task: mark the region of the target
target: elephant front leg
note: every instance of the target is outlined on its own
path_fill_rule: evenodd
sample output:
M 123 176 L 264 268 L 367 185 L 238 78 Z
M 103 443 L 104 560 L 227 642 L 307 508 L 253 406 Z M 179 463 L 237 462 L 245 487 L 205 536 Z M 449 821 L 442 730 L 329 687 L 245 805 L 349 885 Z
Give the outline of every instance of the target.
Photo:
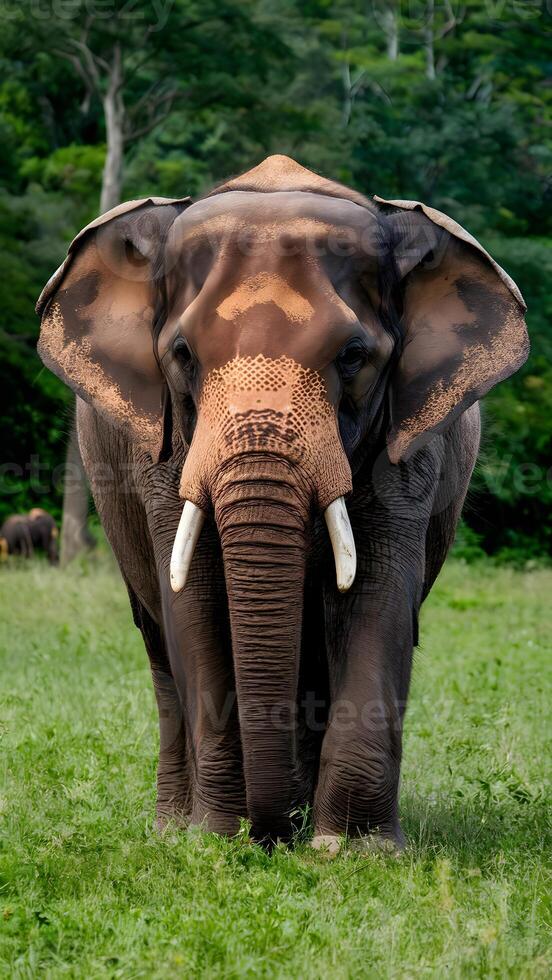
M 130 599 L 136 625 L 140 628 L 149 659 L 159 718 L 159 734 L 160 740 L 157 776 L 156 824 L 158 830 L 163 830 L 168 823 L 173 822 L 180 826 L 184 825 L 189 817 L 191 796 L 185 727 L 182 706 L 168 660 L 164 639 L 160 628 L 129 588 Z
M 163 599 L 168 647 L 171 666 L 185 711 L 193 778 L 190 824 L 219 834 L 234 834 L 239 830 L 240 818 L 247 815 L 240 735 L 231 644 L 229 631 L 226 592 L 219 545 L 213 526 L 207 523 L 198 542 L 188 580 L 182 592 L 176 595 L 171 592 L 166 575 Z
M 357 839 L 368 847 L 381 845 L 401 848 L 405 844 L 397 810 L 401 758 L 402 722 L 409 685 L 413 644 L 413 607 L 405 582 L 387 583 L 381 579 L 357 588 L 355 594 L 347 597 L 328 596 L 328 614 L 329 622 L 328 651 L 331 687 L 330 717 L 321 752 L 320 771 L 314 806 L 315 835 L 313 846 L 324 846 L 334 852 L 342 835 Z
M 185 729 L 182 707 L 172 674 L 160 668 L 152 662 L 152 677 L 159 715 L 160 746 L 157 773 L 157 797 L 156 816 L 157 828 L 161 831 L 170 821 L 182 827 L 187 823 L 190 815 L 191 795 Z

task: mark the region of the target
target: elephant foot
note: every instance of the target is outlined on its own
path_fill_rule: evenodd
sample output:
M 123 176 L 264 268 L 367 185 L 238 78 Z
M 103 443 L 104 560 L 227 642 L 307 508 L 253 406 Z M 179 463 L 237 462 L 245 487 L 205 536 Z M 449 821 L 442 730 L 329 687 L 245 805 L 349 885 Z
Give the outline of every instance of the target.
M 397 857 L 403 852 L 406 843 L 402 831 L 399 827 L 394 833 L 373 833 L 352 838 L 348 838 L 344 835 L 331 834 L 327 833 L 315 834 L 310 844 L 311 848 L 318 851 L 323 857 L 334 858 L 341 852 L 347 850 L 354 853 L 373 854 L 386 854 Z
M 241 820 L 240 816 L 234 813 L 230 813 L 225 811 L 207 810 L 202 806 L 194 807 L 189 823 L 189 831 L 192 833 L 214 833 L 224 837 L 234 837 L 240 832 Z
M 163 833 L 168 830 L 182 830 L 187 828 L 190 820 L 189 814 L 183 806 L 158 804 L 156 814 L 155 829 L 157 833 Z
M 310 847 L 320 852 L 321 855 L 328 858 L 333 858 L 341 851 L 344 843 L 344 837 L 339 835 L 325 834 L 316 834 L 310 843 Z
M 398 857 L 402 854 L 405 844 L 401 834 L 402 841 L 392 836 L 387 836 L 376 833 L 351 839 L 348 843 L 349 850 L 354 853 L 369 854 L 378 854 Z

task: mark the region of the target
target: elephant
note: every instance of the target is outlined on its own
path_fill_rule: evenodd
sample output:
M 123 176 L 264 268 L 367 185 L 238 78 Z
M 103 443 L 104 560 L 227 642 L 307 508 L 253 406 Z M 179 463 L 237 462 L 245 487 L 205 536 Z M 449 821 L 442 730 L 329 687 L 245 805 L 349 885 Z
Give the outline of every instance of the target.
M 335 852 L 347 838 L 360 846 L 404 847 L 398 804 L 402 733 L 420 610 L 452 543 L 480 443 L 480 398 L 524 363 L 529 353 L 524 302 L 518 287 L 470 233 L 445 214 L 418 201 L 371 198 L 309 170 L 287 156 L 275 155 L 196 200 L 151 198 L 123 203 L 83 228 L 39 298 L 41 359 L 76 393 L 79 444 L 99 516 L 116 556 L 151 665 L 160 726 L 156 826 L 172 823 L 232 836 L 246 817 L 254 841 L 293 841 L 297 813 L 312 813 L 312 846 Z
M 58 562 L 59 558 L 58 541 L 59 533 L 56 522 L 52 515 L 42 508 L 32 508 L 27 515 L 28 527 L 33 547 L 36 550 L 43 551 L 46 555 L 50 564 L 55 566 Z
M 13 514 L 6 518 L 0 529 L 0 552 L 3 561 L 10 555 L 16 555 L 25 558 L 30 558 L 34 555 L 33 545 L 28 522 L 26 515 Z
M 10 554 L 20 555 L 26 558 L 30 558 L 34 556 L 35 551 L 44 551 L 51 565 L 55 565 L 58 561 L 58 529 L 54 518 L 48 512 L 41 508 L 33 508 L 26 514 L 15 514 L 6 519 L 0 530 L 0 555 L 5 559 Z

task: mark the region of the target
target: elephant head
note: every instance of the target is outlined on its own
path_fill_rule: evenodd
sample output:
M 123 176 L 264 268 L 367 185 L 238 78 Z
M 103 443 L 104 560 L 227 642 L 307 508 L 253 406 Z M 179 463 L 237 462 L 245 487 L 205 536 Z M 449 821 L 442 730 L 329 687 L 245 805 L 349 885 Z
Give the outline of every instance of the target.
M 306 170 L 289 158 L 276 156 L 197 201 L 152 199 L 121 205 L 84 229 L 73 243 L 67 260 L 47 285 L 37 305 L 44 318 L 39 348 L 44 363 L 115 425 L 128 429 L 136 445 L 155 462 L 168 456 L 175 437 L 189 447 L 180 477 L 180 495 L 185 502 L 174 544 L 170 573 L 174 591 L 183 590 L 205 514 L 212 514 L 222 543 L 240 716 L 247 719 L 242 739 L 249 812 L 263 824 L 285 809 L 294 763 L 293 707 L 296 699 L 303 582 L 312 513 L 324 513 L 333 547 L 338 589 L 347 590 L 355 577 L 355 546 L 344 499 L 352 490 L 352 476 L 371 448 L 386 440 L 391 463 L 405 460 L 500 380 L 513 373 L 528 356 L 523 301 L 514 283 L 466 231 L 441 212 L 411 201 L 372 200 Z M 271 776 L 253 790 L 253 760 Z

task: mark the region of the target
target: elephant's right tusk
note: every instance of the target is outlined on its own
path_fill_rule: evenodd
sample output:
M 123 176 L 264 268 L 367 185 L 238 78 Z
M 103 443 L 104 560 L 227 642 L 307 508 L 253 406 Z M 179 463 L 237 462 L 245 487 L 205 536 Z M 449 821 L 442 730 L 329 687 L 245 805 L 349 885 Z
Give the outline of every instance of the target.
M 356 548 L 352 530 L 344 499 L 340 496 L 329 505 L 324 514 L 329 533 L 333 551 L 336 570 L 337 585 L 340 592 L 346 592 L 353 583 L 356 573 Z
M 174 592 L 180 592 L 185 586 L 196 545 L 205 520 L 205 515 L 192 501 L 186 501 L 183 508 L 172 551 L 170 567 L 170 583 Z

